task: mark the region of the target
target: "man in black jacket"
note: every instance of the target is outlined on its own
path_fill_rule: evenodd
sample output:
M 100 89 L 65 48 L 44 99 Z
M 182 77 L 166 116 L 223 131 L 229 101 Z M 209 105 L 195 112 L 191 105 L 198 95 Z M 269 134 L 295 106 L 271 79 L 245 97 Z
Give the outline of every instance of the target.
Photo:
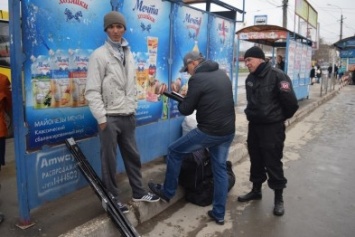
M 178 107 L 181 114 L 186 115 L 190 115 L 196 110 L 197 127 L 171 144 L 168 149 L 167 163 L 167 167 L 164 184 L 149 183 L 149 188 L 164 201 L 168 202 L 175 194 L 178 184 L 178 179 L 182 163 L 182 159 L 192 152 L 208 148 L 211 156 L 211 160 L 214 183 L 213 208 L 208 213 L 209 217 L 213 219 L 217 224 L 224 225 L 225 207 L 227 198 L 228 184 L 228 179 L 226 166 L 226 162 L 230 145 L 235 135 L 235 113 L 232 89 L 232 84 L 226 73 L 220 69 L 218 63 L 210 60 L 205 60 L 202 55 L 197 52 L 190 52 L 185 55 L 184 60 L 184 65 L 180 71 L 183 72 L 188 72 L 191 76 L 188 83 L 188 91 L 183 101 L 179 102 Z
M 261 187 L 268 177 L 268 186 L 275 191 L 274 208 L 273 214 L 279 216 L 284 215 L 283 194 L 283 190 L 286 186 L 287 180 L 284 175 L 282 159 L 285 136 L 285 120 L 292 117 L 298 108 L 298 102 L 294 92 L 290 78 L 282 71 L 273 67 L 269 64 L 265 62 L 265 56 L 263 51 L 258 47 L 254 46 L 246 51 L 244 57 L 245 63 L 250 73 L 247 78 L 245 83 L 246 87 L 247 105 L 245 112 L 249 122 L 247 143 L 251 163 L 250 174 L 250 180 L 253 184 L 252 190 L 245 195 L 238 197 L 238 201 L 243 202 L 254 200 L 258 200 L 262 198 Z

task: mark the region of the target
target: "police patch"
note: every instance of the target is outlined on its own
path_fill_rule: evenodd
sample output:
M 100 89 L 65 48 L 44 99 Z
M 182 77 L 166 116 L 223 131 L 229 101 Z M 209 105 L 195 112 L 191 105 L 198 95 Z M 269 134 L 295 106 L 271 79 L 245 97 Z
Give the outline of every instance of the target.
M 290 83 L 286 81 L 281 81 L 280 84 L 280 90 L 283 91 L 290 91 L 291 89 Z

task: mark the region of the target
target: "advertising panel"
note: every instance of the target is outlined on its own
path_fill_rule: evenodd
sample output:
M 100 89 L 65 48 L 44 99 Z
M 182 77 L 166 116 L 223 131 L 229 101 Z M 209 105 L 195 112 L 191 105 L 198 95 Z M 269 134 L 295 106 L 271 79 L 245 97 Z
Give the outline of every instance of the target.
M 204 12 L 181 5 L 175 4 L 173 11 L 173 53 L 172 57 L 173 61 L 172 68 L 172 81 L 170 87 L 170 89 L 184 95 L 186 94 L 188 87 L 188 80 L 190 76 L 187 72 L 180 73 L 179 71 L 183 65 L 183 58 L 186 53 L 192 51 L 197 51 L 206 57 L 207 51 L 207 31 L 208 15 Z M 177 102 L 170 99 L 170 118 L 181 116 L 177 108 Z
M 72 136 L 76 138 L 82 138 L 94 135 L 97 131 L 97 124 L 88 107 L 84 96 L 86 80 L 87 64 L 92 51 L 103 43 L 106 37 L 103 31 L 103 15 L 112 9 L 108 0 L 106 5 L 98 1 L 93 2 L 85 1 L 49 1 L 31 0 L 23 3 L 24 34 L 23 41 L 24 51 L 26 55 L 24 67 L 25 103 L 25 119 L 28 127 L 27 142 L 27 150 L 36 150 L 45 145 L 54 145 L 60 143 L 67 137 Z
M 297 51 L 300 51 L 301 55 L 300 69 L 299 73 L 300 81 L 300 85 L 304 85 L 306 82 L 305 78 L 309 76 L 309 70 L 308 72 L 309 65 L 307 50 L 307 45 L 305 45 L 301 44 L 300 46 L 299 44 L 299 50 Z
M 297 42 L 295 44 L 295 53 L 293 75 L 293 86 L 297 87 L 300 86 L 300 75 L 301 71 L 302 55 L 302 44 Z M 291 41 L 292 43 L 292 40 Z
M 124 36 L 128 41 L 134 56 L 136 65 L 137 95 L 138 107 L 136 117 L 138 125 L 143 125 L 168 118 L 167 98 L 161 95 L 163 91 L 167 90 L 168 80 L 169 29 L 170 25 L 169 18 L 171 3 L 157 0 L 117 1 L 48 1 L 32 0 L 25 3 L 23 11 L 25 36 L 23 40 L 26 57 L 24 72 L 25 80 L 25 117 L 28 128 L 27 141 L 27 150 L 37 150 L 46 145 L 55 145 L 62 142 L 66 138 L 71 136 L 77 139 L 94 136 L 97 132 L 97 122 L 92 116 L 84 96 L 85 91 L 87 66 L 92 51 L 103 44 L 107 37 L 103 27 L 103 15 L 112 10 L 121 11 L 126 18 L 127 30 Z
M 294 83 L 295 76 L 294 78 L 295 66 L 296 48 L 296 42 L 290 40 L 289 42 L 288 40 L 288 46 L 287 63 L 287 73 L 290 78 L 292 81 L 294 87 L 298 86 Z
M 166 1 L 148 0 L 141 1 L 138 0 L 134 1 L 125 1 L 122 8 L 122 12 L 126 16 L 126 20 L 129 25 L 129 28 L 124 36 L 130 43 L 133 54 L 135 58 L 136 66 L 137 93 L 138 107 L 136 115 L 137 125 L 143 125 L 161 120 L 166 120 L 168 117 L 168 98 L 161 94 L 168 89 L 169 63 L 168 65 L 170 42 L 170 23 L 169 19 L 171 3 Z
M 211 15 L 209 18 L 209 24 L 210 28 L 209 35 L 209 49 L 208 53 L 209 59 L 216 61 L 221 69 L 225 70 L 230 79 L 232 79 L 233 57 L 233 53 L 234 53 L 232 49 L 234 44 L 235 31 L 233 22 L 222 18 Z
M 344 49 L 346 50 L 341 50 L 340 53 L 340 57 L 343 58 L 355 58 L 355 49 Z

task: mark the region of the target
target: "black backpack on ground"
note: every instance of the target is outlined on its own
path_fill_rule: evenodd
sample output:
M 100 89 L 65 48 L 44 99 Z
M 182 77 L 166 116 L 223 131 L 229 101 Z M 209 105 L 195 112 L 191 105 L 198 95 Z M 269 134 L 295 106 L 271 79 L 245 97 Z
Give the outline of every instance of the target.
M 203 149 L 192 153 L 186 156 L 183 161 L 179 177 L 179 184 L 184 188 L 185 192 L 185 198 L 187 201 L 200 206 L 207 206 L 212 204 L 213 198 L 213 194 L 214 190 L 212 168 L 211 170 L 210 154 L 207 149 Z M 234 173 L 232 169 L 232 163 L 227 160 L 228 183 L 228 191 L 234 186 L 235 182 L 235 177 Z

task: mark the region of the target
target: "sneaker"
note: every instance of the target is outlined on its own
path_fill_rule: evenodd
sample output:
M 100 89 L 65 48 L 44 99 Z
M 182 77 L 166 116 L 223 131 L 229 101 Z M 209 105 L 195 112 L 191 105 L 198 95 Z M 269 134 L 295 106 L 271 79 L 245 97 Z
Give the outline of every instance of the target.
M 158 202 L 160 200 L 159 196 L 156 195 L 148 192 L 148 193 L 138 198 L 133 198 L 132 197 L 133 201 L 137 202 L 141 201 L 150 202 Z
M 215 216 L 212 211 L 211 209 L 210 211 L 207 212 L 209 213 L 207 213 L 210 218 L 214 220 L 217 224 L 222 225 L 224 225 L 224 220 L 223 219 L 219 219 L 216 217 Z
M 122 202 L 117 202 L 117 204 L 121 212 L 125 214 L 128 213 L 129 213 L 129 209 L 128 209 L 127 205 L 120 203 Z
M 170 200 L 171 199 L 167 197 L 163 192 L 162 187 L 164 187 L 160 184 L 156 184 L 152 182 L 150 182 L 149 181 L 148 186 L 152 192 L 158 196 L 162 200 L 166 202 L 169 202 Z

